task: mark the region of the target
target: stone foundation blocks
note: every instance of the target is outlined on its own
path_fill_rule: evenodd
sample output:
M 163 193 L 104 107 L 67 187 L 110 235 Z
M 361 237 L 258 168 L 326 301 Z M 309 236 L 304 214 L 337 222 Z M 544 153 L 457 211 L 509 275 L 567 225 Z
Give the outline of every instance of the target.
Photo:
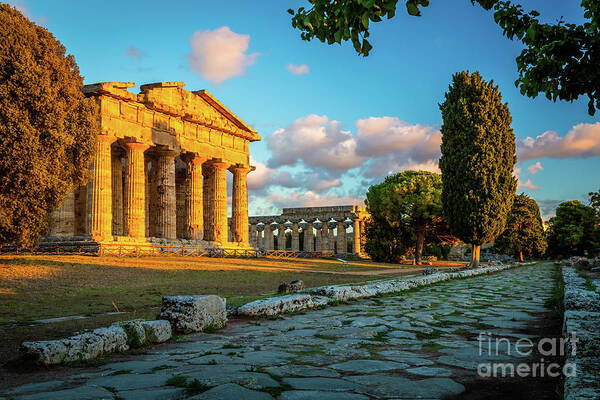
M 301 311 L 315 307 L 315 302 L 313 301 L 313 297 L 307 294 L 294 294 L 254 301 L 246 304 L 238 308 L 237 314 L 240 315 L 252 317 L 265 316 L 271 316 L 289 312 Z M 323 301 L 321 298 L 317 304 L 322 305 Z
M 155 320 L 151 321 L 143 321 L 141 324 L 144 329 L 147 340 L 151 343 L 162 343 L 170 339 L 172 335 L 172 330 L 170 322 L 166 320 Z
M 158 317 L 160 319 L 168 320 L 174 331 L 183 333 L 200 332 L 209 329 L 218 329 L 224 327 L 227 321 L 226 308 L 226 300 L 215 295 L 205 295 L 203 296 L 167 296 L 163 297 L 161 312 Z

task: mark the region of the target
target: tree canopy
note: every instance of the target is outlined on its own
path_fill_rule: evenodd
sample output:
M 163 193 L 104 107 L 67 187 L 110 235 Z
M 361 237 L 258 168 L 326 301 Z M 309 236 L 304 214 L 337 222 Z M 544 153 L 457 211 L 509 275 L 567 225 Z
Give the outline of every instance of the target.
M 73 56 L 65 54 L 65 48 L 50 32 L 30 21 L 15 9 L 5 4 L 0 4 L 0 243 L 32 244 L 38 236 L 48 231 L 49 213 L 60 205 L 72 187 L 85 181 L 91 157 L 97 125 L 97 110 L 92 100 L 86 99 L 81 91 L 83 82 Z
M 600 71 L 597 67 L 600 63 L 600 3 L 596 0 L 580 0 L 586 22 L 581 25 L 566 23 L 560 20 L 553 24 L 541 23 L 538 11 L 527 12 L 518 4 L 510 1 L 492 0 L 470 0 L 472 4 L 478 4 L 486 10 L 493 10 L 494 19 L 508 39 L 521 41 L 525 47 L 516 59 L 519 76 L 515 83 L 521 89 L 521 94 L 536 98 L 542 92 L 548 99 L 572 101 L 582 96 L 588 96 L 588 113 L 593 116 L 596 109 L 600 107 Z M 398 3 L 404 3 L 409 16 L 421 16 L 420 7 L 429 7 L 429 0 L 309 0 L 310 8 L 301 7 L 296 10 L 287 10 L 292 16 L 292 26 L 301 31 L 301 39 L 309 41 L 315 38 L 329 44 L 351 41 L 357 53 L 367 57 L 373 47 L 368 40 L 370 25 L 395 16 Z
M 367 205 L 375 223 L 382 221 L 385 226 L 389 226 L 392 234 L 394 228 L 399 232 L 398 236 L 403 238 L 405 246 L 416 245 L 415 252 L 415 263 L 420 264 L 424 242 L 426 235 L 434 230 L 442 217 L 442 205 L 441 201 L 442 187 L 442 180 L 439 174 L 423 171 L 405 171 L 385 178 L 384 182 L 370 187 L 367 193 Z
M 596 192 L 591 192 L 588 194 L 590 197 L 589 202 L 591 207 L 595 210 L 599 217 L 600 217 L 600 189 Z
M 551 254 L 557 256 L 567 256 L 576 255 L 583 256 L 586 252 L 590 255 L 595 253 L 600 243 L 600 230 L 597 225 L 598 223 L 598 217 L 593 208 L 585 205 L 577 200 L 563 202 L 556 208 L 556 216 L 550 220 L 550 227 L 548 235 L 548 247 Z
M 530 257 L 540 257 L 545 253 L 547 245 L 544 233 L 542 220 L 539 208 L 535 200 L 523 194 L 516 196 L 504 230 L 495 241 L 494 246 L 495 251 L 506 254 L 517 255 L 522 262 L 523 256 Z
M 517 183 L 512 171 L 516 162 L 515 149 L 515 138 L 511 125 L 512 120 L 507 104 L 503 103 L 498 87 L 484 81 L 479 73 L 460 72 L 454 75 L 452 84 L 445 96 L 445 100 L 440 106 L 443 121 L 441 129 L 442 137 L 440 165 L 443 185 L 442 198 L 444 213 L 453 234 L 466 243 L 473 244 L 473 265 L 479 265 L 479 251 L 481 245 L 492 242 L 503 230 L 512 206 Z

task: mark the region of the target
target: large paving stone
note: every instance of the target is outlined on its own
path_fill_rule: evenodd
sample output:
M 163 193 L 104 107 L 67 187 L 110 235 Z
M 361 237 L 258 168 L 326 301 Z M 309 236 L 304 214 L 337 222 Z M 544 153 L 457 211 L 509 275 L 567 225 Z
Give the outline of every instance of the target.
M 423 366 L 419 367 L 406 369 L 406 372 L 417 375 L 433 377 L 447 377 L 452 375 L 452 373 L 449 369 Z
M 160 386 L 163 386 L 168 378 L 168 376 L 163 374 L 119 374 L 117 375 L 100 377 L 91 379 L 87 381 L 87 384 L 103 387 L 111 387 L 120 391 L 122 390 L 141 389 Z
M 305 391 L 286 391 L 281 393 L 280 400 L 368 400 L 369 398 L 363 395 L 353 393 L 341 392 L 336 392 L 314 391 L 307 390 Z
M 208 328 L 221 328 L 225 326 L 227 319 L 225 300 L 215 295 L 206 295 L 204 296 L 167 296 L 163 297 L 161 311 L 158 318 L 168 320 L 175 331 L 186 333 L 203 331 Z
M 86 385 L 71 389 L 67 389 L 58 391 L 41 393 L 21 396 L 19 400 L 48 400 L 52 399 L 59 400 L 103 400 L 114 399 L 113 393 L 102 387 L 86 384 Z
M 45 391 L 57 388 L 63 386 L 65 382 L 61 381 L 54 380 L 52 381 L 43 382 L 37 383 L 31 383 L 18 386 L 7 391 L 8 394 L 21 394 L 33 392 L 38 392 Z
M 334 370 L 328 368 L 316 367 L 308 365 L 296 365 L 288 364 L 286 365 L 266 368 L 264 371 L 272 375 L 283 377 L 291 377 L 295 376 L 300 377 L 337 377 L 341 375 Z
M 363 387 L 361 393 L 380 398 L 419 399 L 441 399 L 453 396 L 456 396 L 466 391 L 464 386 L 448 378 L 431 378 L 419 380 L 410 380 L 403 377 L 384 375 L 360 375 L 344 377 L 344 379 L 358 384 Z
M 199 373 L 197 372 L 191 371 L 187 374 L 190 379 L 196 379 L 206 386 L 217 386 L 229 383 L 233 383 L 252 389 L 261 389 L 271 387 L 278 387 L 281 385 L 268 375 L 263 373 L 251 372 L 240 372 L 232 373 L 215 368 L 208 373 L 204 371 Z
M 195 396 L 189 398 L 189 400 L 222 400 L 226 399 L 237 400 L 273 400 L 272 396 L 266 393 L 248 389 L 233 383 L 229 383 L 215 387 Z
M 392 361 L 374 360 L 364 359 L 366 360 L 351 360 L 343 363 L 330 365 L 329 367 L 337 370 L 349 372 L 368 373 L 403 369 L 411 366 L 405 363 L 400 363 Z
M 284 378 L 283 382 L 289 385 L 294 389 L 304 390 L 327 391 L 350 391 L 360 389 L 361 385 L 341 379 L 331 378 L 312 377 L 308 378 Z
M 127 400 L 177 400 L 183 398 L 187 394 L 187 390 L 185 388 L 171 387 L 156 387 L 152 388 L 123 391 L 117 392 L 118 399 Z

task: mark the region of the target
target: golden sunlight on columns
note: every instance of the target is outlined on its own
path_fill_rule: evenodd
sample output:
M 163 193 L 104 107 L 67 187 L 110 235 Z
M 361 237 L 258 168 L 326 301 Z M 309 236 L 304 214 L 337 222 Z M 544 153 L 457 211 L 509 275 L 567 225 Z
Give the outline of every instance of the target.
M 344 221 L 342 219 L 341 221 L 337 221 L 337 253 L 339 254 L 343 254 L 347 252 L 347 246 L 346 229 L 344 225 Z
M 314 251 L 313 225 L 314 220 L 309 220 L 311 221 L 306 221 L 306 227 L 304 230 L 304 251 L 306 251 L 310 252 Z
M 360 220 L 356 219 L 354 221 L 354 251 L 357 255 L 361 255 L 361 224 Z
M 209 162 L 210 175 L 208 189 L 208 194 L 207 198 L 212 212 L 208 217 L 210 221 L 211 237 L 209 240 L 222 244 L 227 241 L 228 229 L 227 206 L 227 187 L 226 176 L 227 164 L 217 159 Z
M 112 177 L 111 154 L 111 144 L 117 139 L 103 135 L 97 135 L 96 140 L 94 158 L 92 162 L 91 173 L 91 178 L 88 184 L 87 219 L 87 234 L 92 236 L 97 240 L 103 240 L 112 239 Z
M 210 193 L 213 168 L 206 163 L 202 167 L 203 183 L 202 187 L 203 195 L 203 201 L 202 205 L 203 211 L 203 226 L 204 228 L 203 239 L 207 241 L 213 241 L 213 235 L 214 231 L 213 226 L 213 205 L 214 207 L 211 191 Z
M 257 248 L 262 249 L 260 248 L 264 248 L 264 241 L 263 236 L 264 228 L 263 226 L 263 231 L 257 229 Z
M 232 203 L 232 239 L 234 242 L 238 242 L 242 245 L 248 246 L 248 202 L 247 179 L 247 174 L 255 168 L 241 164 L 237 164 L 230 167 L 230 170 L 233 174 Z
M 291 250 L 295 251 L 299 251 L 299 221 L 292 221 L 292 231 Z
M 116 236 L 123 236 L 123 230 L 123 175 L 122 150 L 114 149 L 112 152 L 112 216 L 112 233 Z
M 157 163 L 157 183 L 156 181 L 157 202 L 156 233 L 157 237 L 172 239 L 176 239 L 176 198 L 175 175 L 175 165 L 174 160 L 177 154 L 176 152 L 168 150 L 156 151 Z
M 194 240 L 202 240 L 204 233 L 203 179 L 202 170 L 202 165 L 206 159 L 193 153 L 188 153 L 183 157 L 187 164 L 186 178 L 185 217 L 185 226 L 186 238 Z
M 125 149 L 127 154 L 127 162 L 125 178 L 125 234 L 130 237 L 141 238 L 145 238 L 145 200 L 146 190 L 145 165 L 144 152 L 149 146 L 145 144 L 136 142 L 123 142 L 122 145 Z

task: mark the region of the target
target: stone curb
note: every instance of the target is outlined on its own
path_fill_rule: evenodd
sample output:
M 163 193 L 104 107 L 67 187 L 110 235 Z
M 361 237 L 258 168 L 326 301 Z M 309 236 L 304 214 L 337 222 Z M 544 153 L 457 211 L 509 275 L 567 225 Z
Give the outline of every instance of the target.
M 297 312 L 319 307 L 332 302 L 347 301 L 405 291 L 414 288 L 429 285 L 448 280 L 464 278 L 497 272 L 517 266 L 530 265 L 534 263 L 511 264 L 502 264 L 479 268 L 446 273 L 438 272 L 421 277 L 399 280 L 389 280 L 365 285 L 349 286 L 325 286 L 308 289 L 299 294 L 273 297 L 254 301 L 237 308 L 237 315 L 249 317 L 273 316 L 289 312 Z
M 600 382 L 597 375 L 600 368 L 600 294 L 587 289 L 585 285 L 585 279 L 579 275 L 572 266 L 562 266 L 562 276 L 564 283 L 564 300 L 563 337 L 567 339 L 575 335 L 577 339 L 575 350 L 569 340 L 566 363 L 575 365 L 575 376 L 566 376 L 564 384 L 564 400 L 595 399 L 600 398 Z

